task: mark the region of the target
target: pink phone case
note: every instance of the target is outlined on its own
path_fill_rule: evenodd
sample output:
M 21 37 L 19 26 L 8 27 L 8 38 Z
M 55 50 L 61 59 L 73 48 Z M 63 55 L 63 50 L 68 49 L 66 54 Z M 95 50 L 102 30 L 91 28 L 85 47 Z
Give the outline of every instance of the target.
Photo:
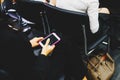
M 52 42 L 51 46 L 52 45 L 55 45 L 56 44 L 61 40 L 59 36 L 55 33 L 54 32 L 52 33 L 47 36 L 41 41 L 38 43 L 43 47 L 46 42 L 47 39 L 50 38 L 50 42 Z

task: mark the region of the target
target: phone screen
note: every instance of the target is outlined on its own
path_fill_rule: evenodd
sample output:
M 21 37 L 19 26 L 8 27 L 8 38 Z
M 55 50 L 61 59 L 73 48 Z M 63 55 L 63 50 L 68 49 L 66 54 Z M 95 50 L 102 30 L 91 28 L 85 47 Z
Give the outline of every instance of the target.
M 55 33 L 53 33 L 49 34 L 46 38 L 45 36 L 44 40 L 40 41 L 40 45 L 42 46 L 45 45 L 47 39 L 49 38 L 50 40 L 49 45 L 54 45 L 60 41 L 60 37 Z

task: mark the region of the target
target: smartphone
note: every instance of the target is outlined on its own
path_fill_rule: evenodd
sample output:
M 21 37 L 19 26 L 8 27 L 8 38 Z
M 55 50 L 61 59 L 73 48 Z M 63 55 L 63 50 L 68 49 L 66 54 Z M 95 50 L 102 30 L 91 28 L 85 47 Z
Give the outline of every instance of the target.
M 57 34 L 53 32 L 54 33 L 52 33 L 47 36 L 41 41 L 39 43 L 41 46 L 42 48 L 45 44 L 47 39 L 49 38 L 50 40 L 49 45 L 54 45 L 58 43 L 61 39 L 60 38 Z

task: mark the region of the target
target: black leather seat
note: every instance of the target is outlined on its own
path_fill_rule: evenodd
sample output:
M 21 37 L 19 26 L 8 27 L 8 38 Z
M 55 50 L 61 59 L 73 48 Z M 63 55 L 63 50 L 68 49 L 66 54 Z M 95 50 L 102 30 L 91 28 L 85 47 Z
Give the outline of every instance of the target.
M 106 19 L 104 19 L 104 15 L 105 16 L 109 18 L 109 16 L 105 14 L 99 14 L 99 21 L 100 27 L 99 31 L 95 34 L 92 34 L 90 30 L 89 21 L 88 15 L 85 13 L 78 12 L 62 9 L 45 3 L 44 5 L 44 9 L 46 13 L 51 30 L 55 29 L 56 30 L 59 32 L 60 32 L 64 35 L 71 37 L 71 41 L 77 44 L 79 44 L 79 45 L 82 51 L 83 50 L 84 50 L 86 45 L 86 47 L 88 51 L 88 52 L 95 48 L 104 41 L 106 41 L 108 38 L 108 34 L 109 26 L 106 22 Z
M 16 9 L 19 14 L 26 19 L 33 22 L 40 23 L 41 23 L 41 18 L 40 17 L 42 16 L 40 12 L 41 12 L 43 8 L 43 4 L 45 3 L 41 2 L 40 0 L 38 4 L 38 1 L 30 0 L 16 0 L 17 2 L 15 6 L 16 6 Z
M 19 10 L 21 14 L 25 11 L 27 14 L 25 14 L 23 13 L 24 16 L 29 16 L 28 14 L 33 15 L 39 16 L 39 14 L 38 13 L 43 12 L 44 14 L 44 18 L 43 16 L 44 20 L 44 24 L 48 24 L 44 26 L 46 30 L 47 29 L 50 28 L 50 31 L 55 31 L 59 32 L 63 34 L 63 36 L 69 36 L 72 42 L 76 43 L 74 44 L 79 44 L 81 48 L 81 50 L 85 48 L 85 36 L 83 32 L 84 32 L 85 29 L 85 32 L 87 41 L 86 42 L 88 50 L 90 50 L 94 48 L 99 44 L 105 40 L 108 36 L 109 25 L 107 23 L 106 25 L 106 20 L 104 18 L 106 15 L 109 19 L 109 16 L 105 14 L 99 14 L 99 21 L 100 27 L 99 31 L 95 34 L 92 34 L 90 30 L 89 21 L 88 15 L 85 13 L 78 12 L 62 9 L 40 1 L 28 0 L 18 0 L 19 2 L 18 7 L 26 7 L 27 4 L 29 6 L 29 10 L 28 7 L 24 11 L 20 11 L 23 9 L 17 9 Z M 33 19 L 39 20 L 42 17 L 39 17 L 39 19 L 34 17 L 35 18 L 31 17 L 30 19 L 32 20 Z M 29 12 L 30 11 L 32 11 L 33 10 L 38 11 L 34 14 Z M 27 13 L 28 10 L 29 13 Z M 35 14 L 37 13 L 37 15 Z M 26 6 L 23 6 L 24 5 Z M 33 7 L 30 7 L 31 6 Z

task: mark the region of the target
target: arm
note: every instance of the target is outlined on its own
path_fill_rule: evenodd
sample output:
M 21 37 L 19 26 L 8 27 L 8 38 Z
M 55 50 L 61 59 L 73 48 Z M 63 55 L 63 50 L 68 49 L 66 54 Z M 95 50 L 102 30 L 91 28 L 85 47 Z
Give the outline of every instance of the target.
M 50 53 L 54 50 L 55 46 L 54 45 L 52 46 L 48 45 L 50 40 L 48 39 L 46 42 L 46 43 L 42 49 L 41 53 L 39 54 L 42 54 L 36 57 L 37 61 L 36 59 L 34 70 L 37 72 L 36 76 L 41 78 L 37 79 L 39 80 L 46 80 L 48 71 L 49 71 L 49 66 L 50 62 L 49 64 L 49 58 L 47 57 L 49 53 Z
M 92 33 L 96 33 L 99 29 L 99 25 L 98 16 L 99 18 L 98 12 L 99 2 L 96 0 L 94 1 L 89 3 L 87 12 L 89 17 L 90 25 L 90 29 Z
M 56 0 L 50 0 L 49 4 L 50 4 L 54 6 L 56 6 Z
M 55 46 L 54 45 L 52 46 L 49 45 L 50 39 L 48 39 L 43 47 L 41 52 L 40 55 L 35 57 L 33 68 L 33 72 L 31 73 L 34 79 L 39 80 L 46 80 L 48 71 L 49 71 L 49 62 L 50 64 L 49 59 L 47 56 L 54 50 Z M 44 38 L 42 37 L 36 37 L 31 40 L 30 41 L 33 47 L 38 46 L 39 46 L 39 41 L 40 41 Z

